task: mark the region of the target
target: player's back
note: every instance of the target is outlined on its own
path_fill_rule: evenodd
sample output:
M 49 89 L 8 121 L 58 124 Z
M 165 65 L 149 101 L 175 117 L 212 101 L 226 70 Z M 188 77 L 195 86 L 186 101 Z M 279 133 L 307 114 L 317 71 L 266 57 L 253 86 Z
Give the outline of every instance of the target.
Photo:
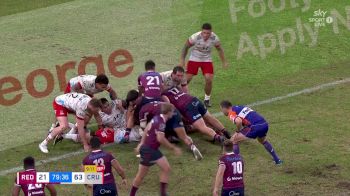
M 165 126 L 166 126 L 164 118 L 159 115 L 153 117 L 150 123 L 152 123 L 152 124 L 146 135 L 145 141 L 144 144 L 145 145 L 149 147 L 157 150 L 159 148 L 160 144 L 158 140 L 157 139 L 157 132 L 159 131 L 164 132 Z
M 147 71 L 139 76 L 138 81 L 140 87 L 141 85 L 144 90 L 144 96 L 147 98 L 160 98 L 161 96 L 161 87 L 163 82 L 162 81 L 162 77 L 158 72 L 152 71 Z
M 169 101 L 181 112 L 183 112 L 185 109 L 186 111 L 186 106 L 190 103 L 191 103 L 194 98 L 194 97 L 184 92 L 176 87 L 173 87 L 169 89 L 164 93 L 163 94 L 168 97 Z
M 19 179 L 16 178 L 15 184 L 17 185 L 15 186 L 20 186 L 25 196 L 45 196 L 45 184 L 21 184 L 19 183 Z M 30 169 L 22 172 L 19 172 L 22 174 L 18 176 L 28 175 L 31 175 L 36 176 L 36 170 L 34 169 Z
M 224 164 L 225 166 L 225 170 L 223 178 L 223 189 L 241 188 L 244 187 L 243 173 L 244 171 L 244 165 L 242 157 L 238 154 L 234 154 L 233 152 L 231 153 L 227 153 L 220 158 L 219 163 L 220 164 Z
M 250 108 L 246 106 L 234 106 L 233 105 L 232 110 L 235 114 L 243 119 L 247 120 L 249 124 L 261 123 L 266 122 L 266 121 L 263 116 L 258 113 Z
M 161 102 L 150 102 L 152 103 L 148 103 L 143 106 L 142 107 L 139 113 L 139 117 L 140 121 L 144 121 L 148 122 L 155 116 L 160 114 Z
M 83 161 L 83 165 L 92 165 L 103 166 L 104 168 L 104 184 L 111 184 L 115 183 L 114 177 L 112 171 L 112 166 L 111 162 L 115 159 L 114 156 L 109 153 L 102 150 L 93 150 L 90 154 L 85 157 Z

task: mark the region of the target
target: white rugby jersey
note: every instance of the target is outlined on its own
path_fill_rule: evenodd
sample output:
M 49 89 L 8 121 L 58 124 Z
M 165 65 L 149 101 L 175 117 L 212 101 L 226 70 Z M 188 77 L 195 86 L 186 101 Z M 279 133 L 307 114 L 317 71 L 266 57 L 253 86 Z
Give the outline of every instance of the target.
M 87 113 L 87 106 L 89 102 L 92 98 L 89 96 L 85 94 L 77 93 L 68 93 L 56 97 L 55 100 L 55 101 L 57 104 L 62 106 L 75 113 L 78 119 L 84 119 Z
M 88 94 L 92 94 L 92 95 L 97 93 L 102 92 L 102 90 L 98 90 L 95 86 L 95 80 L 97 76 L 93 75 L 79 75 L 79 76 L 72 78 L 71 78 L 69 82 L 71 87 L 77 85 L 75 84 L 79 84 L 84 91 L 84 93 Z M 111 88 L 110 84 L 109 83 L 106 90 L 109 91 Z M 73 88 L 72 91 L 74 90 Z
M 190 61 L 201 62 L 212 62 L 211 54 L 211 50 L 213 46 L 217 47 L 218 45 L 219 47 L 220 43 L 218 36 L 213 32 L 212 32 L 210 37 L 205 41 L 201 35 L 201 31 L 192 35 L 188 40 L 189 44 L 193 46 L 190 55 L 189 59 Z
M 99 113 L 102 119 L 102 124 L 105 126 L 113 128 L 120 128 L 118 129 L 126 128 L 126 111 L 123 112 L 116 108 L 117 103 L 114 101 L 113 100 L 111 104 L 112 110 L 111 114 L 107 114 L 101 111 Z
M 187 81 L 184 75 L 183 79 L 180 84 L 176 84 L 172 79 L 171 75 L 173 71 L 171 70 L 169 71 L 161 72 L 160 74 L 162 77 L 163 83 L 166 89 L 168 89 L 174 86 L 180 87 L 186 85 L 187 85 Z

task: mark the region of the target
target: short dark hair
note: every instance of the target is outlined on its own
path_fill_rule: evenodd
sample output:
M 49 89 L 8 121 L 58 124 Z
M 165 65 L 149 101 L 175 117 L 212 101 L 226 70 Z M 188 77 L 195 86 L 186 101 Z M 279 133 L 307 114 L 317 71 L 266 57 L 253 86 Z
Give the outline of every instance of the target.
M 100 100 L 102 104 L 103 105 L 109 102 L 108 101 L 106 98 L 100 98 Z
M 29 156 L 27 158 L 26 156 L 23 160 L 24 169 L 36 168 L 35 167 L 35 161 L 33 157 Z
M 231 140 L 227 139 L 223 142 L 223 148 L 225 152 L 232 152 L 233 150 L 233 142 Z
M 101 143 L 98 137 L 94 136 L 90 139 L 90 144 L 92 149 L 99 149 L 101 145 Z
M 138 91 L 133 89 L 134 90 L 130 90 L 127 94 L 127 96 L 125 100 L 126 102 L 127 107 L 128 107 L 131 101 L 135 101 L 139 96 L 139 92 Z
M 101 74 L 97 75 L 97 76 L 95 80 L 95 83 L 103 84 L 107 84 L 105 85 L 109 84 L 109 80 L 107 76 L 104 74 Z
M 221 100 L 220 106 L 223 108 L 228 108 L 232 107 L 232 106 L 231 102 L 227 100 L 223 100 L 222 102 Z
M 101 100 L 94 98 L 93 98 L 89 101 L 89 105 L 90 103 L 93 107 L 97 108 L 101 108 L 102 107 L 102 103 Z
M 178 72 L 184 73 L 185 71 L 183 67 L 181 66 L 175 66 L 173 69 L 173 74 L 176 74 Z
M 205 23 L 202 25 L 202 29 L 207 30 L 212 30 L 212 27 L 210 23 Z
M 145 62 L 145 68 L 146 72 L 148 70 L 154 70 L 156 65 L 155 65 L 154 61 L 150 60 L 149 60 Z
M 174 110 L 174 106 L 170 103 L 165 103 L 167 102 L 161 104 L 161 114 L 166 114 L 173 110 Z

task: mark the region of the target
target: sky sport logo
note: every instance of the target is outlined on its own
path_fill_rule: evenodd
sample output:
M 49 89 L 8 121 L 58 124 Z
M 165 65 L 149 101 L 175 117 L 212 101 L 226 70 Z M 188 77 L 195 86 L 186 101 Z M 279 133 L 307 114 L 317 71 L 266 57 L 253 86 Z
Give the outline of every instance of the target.
M 329 24 L 333 22 L 333 18 L 331 16 L 327 16 L 328 11 L 324 11 L 324 10 L 319 9 L 313 12 L 313 17 L 309 18 L 309 22 L 314 24 L 315 27 L 323 27 L 327 25 L 325 24 Z

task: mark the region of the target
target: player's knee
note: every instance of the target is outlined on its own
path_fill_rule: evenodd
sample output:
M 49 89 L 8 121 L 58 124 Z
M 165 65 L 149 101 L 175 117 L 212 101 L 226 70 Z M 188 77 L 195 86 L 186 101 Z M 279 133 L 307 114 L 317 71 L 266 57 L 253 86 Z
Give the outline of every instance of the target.
M 257 138 L 258 142 L 262 144 L 264 144 L 266 140 L 266 138 L 264 137 L 262 138 Z
M 171 171 L 171 169 L 170 165 L 168 165 L 163 168 L 163 172 L 168 173 L 168 175 Z
M 69 128 L 69 127 L 68 123 L 64 123 L 66 124 L 60 124 L 59 129 L 60 127 L 60 131 L 63 131 Z

